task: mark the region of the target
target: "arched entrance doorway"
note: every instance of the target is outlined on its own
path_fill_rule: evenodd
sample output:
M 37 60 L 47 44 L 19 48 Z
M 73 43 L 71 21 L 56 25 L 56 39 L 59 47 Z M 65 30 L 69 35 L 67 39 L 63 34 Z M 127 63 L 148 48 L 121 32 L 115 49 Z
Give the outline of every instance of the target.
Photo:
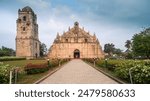
M 74 58 L 80 58 L 80 51 L 77 49 L 75 49 L 74 52 Z

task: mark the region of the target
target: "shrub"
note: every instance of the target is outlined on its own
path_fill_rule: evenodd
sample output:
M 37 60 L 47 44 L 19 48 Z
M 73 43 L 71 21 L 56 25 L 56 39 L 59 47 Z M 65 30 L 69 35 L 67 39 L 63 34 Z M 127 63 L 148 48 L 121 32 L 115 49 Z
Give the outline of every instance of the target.
M 129 68 L 130 69 L 133 81 L 133 83 L 150 83 L 150 66 L 145 65 L 145 62 L 141 61 L 142 62 L 138 61 L 133 62 L 135 61 L 130 61 L 130 62 L 119 65 L 118 66 L 115 70 L 117 76 L 121 78 L 122 79 L 126 80 L 126 81 L 130 82 L 129 72 Z
M 0 62 L 0 83 L 5 83 L 3 84 L 9 83 L 9 73 L 11 69 L 12 71 L 13 67 L 11 67 L 11 66 L 7 64 L 2 64 L 4 63 Z
M 137 64 L 139 65 L 135 65 L 133 68 L 132 66 L 131 70 L 133 78 L 133 82 L 136 83 L 141 83 L 139 84 L 144 83 L 150 83 L 150 67 L 149 66 L 141 65 L 143 64 Z
M 33 64 L 29 63 L 31 64 L 27 64 L 24 69 L 26 69 L 24 70 L 28 73 L 26 74 L 35 74 L 44 72 L 48 70 L 48 65 L 46 64 Z
M 25 60 L 27 58 L 23 57 L 0 57 L 0 61 L 10 61 L 21 60 Z
M 100 60 L 95 63 L 100 67 L 104 67 L 108 69 L 109 70 L 114 71 L 116 67 L 117 63 L 118 64 L 122 62 L 118 60 Z
M 63 60 L 54 59 L 50 59 L 48 63 L 40 64 L 31 64 L 33 63 L 27 64 L 24 68 L 24 69 L 27 73 L 28 74 L 35 74 L 44 72 L 50 69 L 51 68 L 55 67 L 59 65 L 59 62 L 62 64 L 70 60 L 66 59 L 61 59 Z
M 100 67 L 107 67 L 107 69 L 113 72 L 114 72 L 115 75 L 123 80 L 128 81 L 126 82 L 130 82 L 129 69 L 131 72 L 133 83 L 150 83 L 150 60 L 112 60 L 108 59 L 110 60 L 105 61 L 107 60 L 100 60 L 96 61 L 97 66 Z M 87 61 L 91 62 L 91 60 L 85 59 Z
M 51 59 L 50 62 L 50 67 L 55 67 L 59 65 L 59 60 L 55 59 Z
M 134 62 L 132 61 L 123 61 L 120 63 L 116 64 L 115 72 L 116 76 L 120 78 L 129 82 L 130 82 L 129 71 L 130 68 L 134 66 Z
M 50 59 L 49 62 L 49 67 L 54 67 L 59 66 L 59 62 L 61 64 L 63 64 L 67 62 L 71 60 L 69 59 L 58 59 L 60 60 L 56 59 Z

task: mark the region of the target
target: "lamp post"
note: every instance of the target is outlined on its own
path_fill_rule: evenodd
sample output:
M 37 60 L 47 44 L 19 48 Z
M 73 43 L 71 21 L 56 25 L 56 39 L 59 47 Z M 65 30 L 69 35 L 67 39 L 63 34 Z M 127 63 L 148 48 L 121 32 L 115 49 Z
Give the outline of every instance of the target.
M 61 65 L 60 62 L 60 58 L 59 61 L 59 67 Z
M 105 66 L 107 69 L 107 60 L 109 59 L 105 59 Z
M 47 62 L 49 68 L 50 62 L 49 64 L 49 59 L 47 59 Z
M 95 66 L 95 62 L 96 58 L 92 58 L 94 59 L 94 68 Z
M 95 66 L 96 58 L 95 57 L 93 58 L 94 62 L 94 68 Z
M 94 58 L 94 68 L 96 64 L 96 60 L 98 60 L 98 57 L 94 57 L 93 60 Z
M 60 56 L 58 54 L 58 59 L 59 65 L 60 67 Z

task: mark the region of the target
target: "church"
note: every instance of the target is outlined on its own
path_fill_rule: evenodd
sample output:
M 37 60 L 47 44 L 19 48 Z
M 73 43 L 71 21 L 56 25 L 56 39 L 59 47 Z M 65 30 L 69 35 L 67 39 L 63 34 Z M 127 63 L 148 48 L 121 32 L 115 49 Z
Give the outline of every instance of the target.
M 56 38 L 54 41 L 52 46 L 50 47 L 48 55 L 49 58 L 104 58 L 104 54 L 100 45 L 100 43 L 97 38 L 95 34 L 93 35 L 92 35 L 88 32 L 85 31 L 84 28 L 80 28 L 79 23 L 77 22 L 75 22 L 73 28 L 71 28 L 69 27 L 67 32 L 64 32 L 61 36 L 58 32 Z
M 104 54 L 100 45 L 100 43 L 97 38 L 95 34 L 93 35 L 92 35 L 88 32 L 85 31 L 84 28 L 80 28 L 79 23 L 77 22 L 75 22 L 73 28 L 71 28 L 69 27 L 67 32 L 64 32 L 61 36 L 58 32 L 56 38 L 50 48 L 48 54 L 47 53 L 48 58 L 90 58 L 104 58 Z M 38 35 L 38 30 L 37 17 L 33 10 L 28 6 L 18 10 L 18 17 L 16 22 L 17 24 L 16 46 L 16 56 L 21 57 L 25 57 L 29 59 L 40 57 L 40 43 Z

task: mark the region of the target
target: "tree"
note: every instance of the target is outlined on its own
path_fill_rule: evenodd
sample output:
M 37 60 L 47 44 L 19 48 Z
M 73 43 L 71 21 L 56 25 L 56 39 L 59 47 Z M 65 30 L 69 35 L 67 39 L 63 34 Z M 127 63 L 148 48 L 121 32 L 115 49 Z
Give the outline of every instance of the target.
M 113 53 L 118 55 L 122 55 L 122 50 L 118 48 L 115 48 Z
M 131 47 L 131 40 L 127 40 L 125 43 L 125 46 L 129 51 Z
M 104 47 L 104 52 L 109 54 L 110 57 L 114 51 L 115 47 L 113 46 L 115 46 L 112 42 L 111 44 L 109 43 L 107 44 L 105 44 Z
M 14 56 L 15 55 L 15 51 L 13 49 L 5 47 L 6 46 L 2 46 L 0 49 L 0 56 Z
M 41 43 L 40 46 L 40 55 L 41 57 L 46 55 L 47 51 L 47 47 L 46 46 L 44 43 Z
M 124 56 L 128 59 L 132 59 L 133 58 L 133 54 L 131 48 L 132 48 L 132 44 L 131 40 L 127 40 L 125 43 L 125 47 L 128 49 L 124 52 Z
M 148 29 L 147 29 L 143 31 L 138 34 L 135 34 L 132 39 L 133 40 L 132 45 L 133 54 L 138 57 L 147 58 L 149 58 L 150 60 L 150 28 Z

